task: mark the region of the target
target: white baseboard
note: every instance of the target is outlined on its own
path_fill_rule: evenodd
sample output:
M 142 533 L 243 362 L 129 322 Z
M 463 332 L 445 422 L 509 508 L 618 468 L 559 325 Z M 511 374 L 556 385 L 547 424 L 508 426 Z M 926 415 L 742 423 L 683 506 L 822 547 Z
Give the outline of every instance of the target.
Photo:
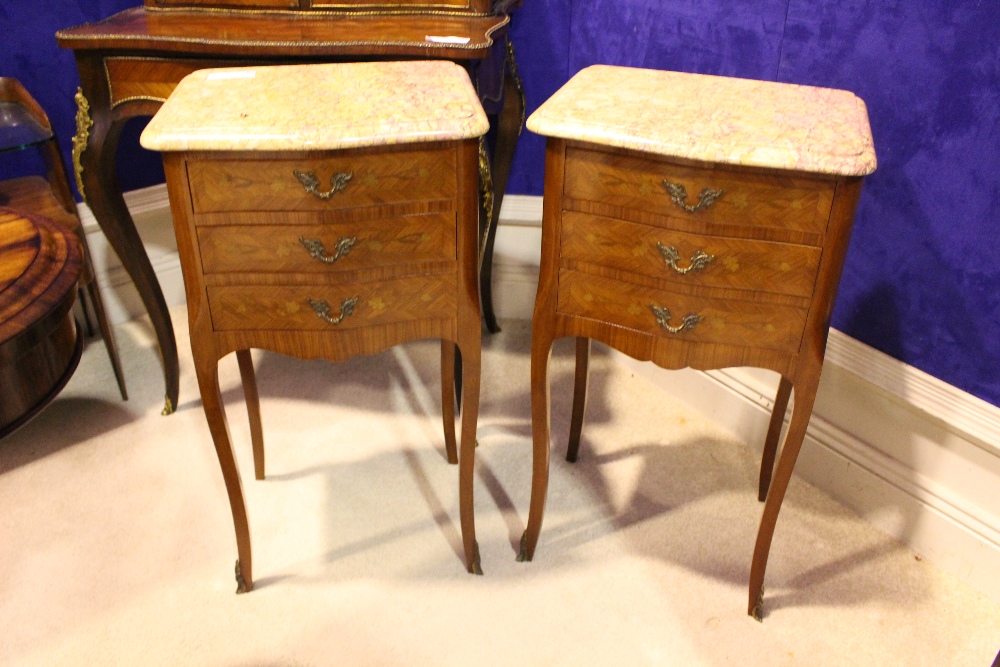
M 964 432 L 961 423 L 939 420 L 828 359 L 805 441 L 795 473 L 839 500 L 888 534 L 1000 602 L 1000 456 L 980 446 L 977 436 Z M 741 437 L 760 455 L 777 384 L 775 373 L 743 368 L 704 372 L 688 370 L 667 373 L 651 365 L 614 353 L 624 364 Z
M 874 525 L 994 599 L 1000 599 L 1000 409 L 834 330 L 830 337 L 822 381 L 796 473 L 863 516 Z M 703 372 L 687 369 L 670 373 L 614 352 L 621 363 L 631 367 L 680 400 L 741 437 L 760 453 L 778 379 L 774 373 L 742 368 Z M 503 203 L 494 256 L 494 306 L 500 319 L 530 319 L 537 283 L 540 246 L 541 197 L 507 196 Z M 169 305 L 184 303 L 184 290 L 164 185 L 127 193 L 125 199 L 133 215 Z M 84 205 L 80 212 L 112 319 L 118 323 L 145 313 L 129 279 Z

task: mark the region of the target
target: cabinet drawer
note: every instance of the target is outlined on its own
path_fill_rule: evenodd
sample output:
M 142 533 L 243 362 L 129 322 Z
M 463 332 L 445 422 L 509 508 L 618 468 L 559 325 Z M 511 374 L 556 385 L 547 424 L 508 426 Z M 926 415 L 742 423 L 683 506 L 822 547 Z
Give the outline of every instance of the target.
M 569 148 L 566 155 L 565 178 L 565 197 L 638 210 L 697 222 L 769 227 L 817 233 L 825 232 L 835 187 L 834 181 L 800 176 L 763 174 L 726 168 L 707 168 L 687 167 L 653 158 L 645 158 L 587 149 Z M 709 192 L 722 192 L 713 201 Z
M 456 312 L 456 279 L 453 273 L 366 283 L 328 284 L 285 286 L 216 286 L 206 288 L 215 331 L 238 330 L 313 331 L 342 330 L 403 321 L 412 321 L 454 317 Z M 324 310 L 322 303 L 326 304 L 325 319 L 318 313 Z
M 377 154 L 332 155 L 328 157 L 257 161 L 242 159 L 197 160 L 187 163 L 194 212 L 324 210 L 413 202 L 452 199 L 456 194 L 455 150 L 449 149 L 428 149 Z
M 796 351 L 800 342 L 808 310 L 788 306 L 679 294 L 569 270 L 559 272 L 557 309 L 560 313 L 597 320 L 654 335 L 690 342 L 713 343 L 788 351 Z M 683 329 L 674 333 L 659 324 L 654 307 L 659 308 L 665 325 Z M 684 320 L 689 314 L 702 319 L 684 328 Z
M 808 297 L 812 295 L 822 249 L 811 246 L 694 234 L 581 213 L 568 211 L 563 214 L 561 258 L 586 262 L 683 284 L 753 290 Z
M 215 226 L 197 228 L 204 273 L 268 272 L 273 273 L 326 273 L 417 262 L 456 259 L 455 213 L 403 217 L 357 223 L 303 225 Z

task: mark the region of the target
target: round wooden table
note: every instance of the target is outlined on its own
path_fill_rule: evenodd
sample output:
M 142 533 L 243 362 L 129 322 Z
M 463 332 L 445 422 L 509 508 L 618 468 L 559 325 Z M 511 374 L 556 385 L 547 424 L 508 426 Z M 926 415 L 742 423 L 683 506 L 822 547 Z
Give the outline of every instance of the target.
M 0 207 L 0 439 L 14 431 L 33 417 L 59 393 L 76 369 L 82 350 L 82 339 L 71 311 L 75 297 L 82 264 L 82 252 L 78 239 L 48 218 Z

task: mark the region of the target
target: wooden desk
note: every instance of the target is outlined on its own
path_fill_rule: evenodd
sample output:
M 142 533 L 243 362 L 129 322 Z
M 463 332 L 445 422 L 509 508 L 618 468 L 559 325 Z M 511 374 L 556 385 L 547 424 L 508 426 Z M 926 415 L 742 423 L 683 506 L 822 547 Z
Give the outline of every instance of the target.
M 142 146 L 164 152 L 164 163 L 187 296 L 192 348 L 204 408 L 225 479 L 237 534 L 237 593 L 253 588 L 250 536 L 243 492 L 218 386 L 217 361 L 236 350 L 250 416 L 256 478 L 264 478 L 264 451 L 256 384 L 249 349 L 258 347 L 306 359 L 343 360 L 416 339 L 441 338 L 443 420 L 448 461 L 460 464 L 460 517 L 468 571 L 480 573 L 473 514 L 473 472 L 480 383 L 481 331 L 477 275 L 479 138 L 489 125 L 466 73 L 453 63 L 433 62 L 338 64 L 197 71 L 185 79 L 142 134 Z M 456 450 L 454 377 L 456 344 L 463 364 L 461 457 Z
M 170 414 L 177 404 L 179 375 L 176 346 L 169 313 L 155 274 L 124 201 L 115 170 L 115 155 L 122 126 L 129 118 L 153 115 L 184 75 L 203 68 L 298 62 L 329 62 L 366 60 L 447 59 L 463 64 L 475 83 L 486 113 L 496 115 L 497 144 L 491 153 L 482 145 L 480 167 L 484 201 L 480 280 L 485 321 L 492 332 L 498 330 L 492 308 L 491 275 L 493 240 L 515 146 L 523 122 L 524 98 L 507 32 L 509 20 L 505 10 L 520 3 L 500 2 L 493 5 L 498 14 L 488 14 L 485 0 L 427 4 L 404 2 L 396 12 L 383 4 L 367 9 L 354 2 L 360 11 L 332 11 L 329 3 L 231 1 L 210 3 L 157 0 L 94 23 L 59 31 L 56 36 L 60 46 L 74 50 L 82 83 L 76 97 L 78 108 L 74 155 L 77 186 L 134 283 L 151 318 L 157 337 L 164 367 L 166 390 L 164 414 Z M 276 11 L 307 4 L 316 6 L 309 10 Z M 459 37 L 459 41 L 428 41 L 428 37 Z M 182 6 L 200 4 L 213 8 L 199 10 Z M 246 8 L 268 4 L 273 11 Z
M 764 573 L 776 519 L 807 427 L 821 372 L 830 319 L 864 175 L 875 170 L 875 156 L 864 103 L 849 92 L 710 76 L 595 66 L 580 72 L 527 120 L 529 129 L 547 137 L 541 272 L 533 322 L 531 378 L 534 459 L 531 504 L 520 559 L 531 560 L 539 538 L 548 481 L 549 436 L 547 363 L 554 338 L 577 336 L 576 381 L 567 460 L 576 460 L 585 406 L 589 339 L 596 339 L 629 355 L 669 369 L 755 366 L 777 371 L 781 377 L 760 471 L 759 499 L 766 502 L 751 565 L 748 611 L 760 620 Z M 794 408 L 773 480 L 772 472 L 785 409 L 794 387 Z

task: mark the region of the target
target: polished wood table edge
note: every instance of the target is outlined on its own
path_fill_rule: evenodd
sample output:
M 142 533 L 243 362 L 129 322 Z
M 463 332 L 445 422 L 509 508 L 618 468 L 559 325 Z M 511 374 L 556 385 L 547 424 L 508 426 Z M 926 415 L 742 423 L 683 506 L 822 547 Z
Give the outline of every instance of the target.
M 73 296 L 83 264 L 83 247 L 76 235 L 64 229 L 48 217 L 0 207 L 0 214 L 7 213 L 29 220 L 36 226 L 49 232 L 48 247 L 40 249 L 38 254 L 43 256 L 43 262 L 33 262 L 28 268 L 31 281 L 44 280 L 44 291 L 37 295 L 23 292 L 21 286 L 15 284 L 5 286 L 23 297 L 13 304 L 19 307 L 15 312 L 10 305 L 1 314 L 4 318 L 0 325 L 0 360 L 6 354 L 5 347 L 14 339 L 23 340 L 26 335 L 31 344 L 38 341 L 35 332 L 51 330 L 54 324 L 65 315 L 72 303 L 66 304 L 67 293 Z M 49 293 L 53 285 L 60 289 L 56 296 Z M 56 258 L 44 256 L 54 251 L 62 254 Z M 20 323 L 27 319 L 32 325 L 22 328 Z
M 425 16 L 415 13 L 372 16 L 359 16 L 349 13 L 309 16 L 279 14 L 264 16 L 258 14 L 235 18 L 219 13 L 208 16 L 234 24 L 246 23 L 246 29 L 256 36 L 250 39 L 195 37 L 185 35 L 188 24 L 195 24 L 205 19 L 206 14 L 178 11 L 152 17 L 144 16 L 148 10 L 139 7 L 129 9 L 97 22 L 59 30 L 55 34 L 59 47 L 77 50 L 156 50 L 171 53 L 211 54 L 224 55 L 243 55 L 291 57 L 297 56 L 316 57 L 342 55 L 366 55 L 427 57 L 431 55 L 444 59 L 478 60 L 486 57 L 495 43 L 494 35 L 510 23 L 509 14 L 468 17 L 458 17 L 453 28 L 461 28 L 472 36 L 467 44 L 434 42 L 426 40 L 427 31 L 435 29 L 436 20 L 418 21 Z M 256 37 L 257 33 L 266 35 L 266 20 L 279 19 L 297 27 L 314 25 L 343 23 L 356 34 L 366 28 L 381 28 L 407 25 L 423 38 L 397 39 L 332 38 L 324 39 L 303 37 L 298 39 L 280 40 Z M 158 33 L 147 24 L 150 17 L 179 34 Z M 122 25 L 124 17 L 140 24 L 128 28 Z
M 454 8 L 448 9 L 446 5 L 441 5 L 436 8 L 431 6 L 413 7 L 393 7 L 389 3 L 381 5 L 371 5 L 365 9 L 353 9 L 346 5 L 336 7 L 299 9 L 301 8 L 278 8 L 200 7 L 160 7 L 147 5 L 129 9 L 141 9 L 152 14 L 179 14 L 235 16 L 284 15 L 299 17 L 362 16 L 371 16 L 426 15 L 433 16 L 451 16 L 465 18 L 482 18 L 500 15 L 503 12 L 479 12 Z
M 7 236 L 0 239 L 0 259 L 11 278 L 0 281 L 0 385 L 14 396 L 0 398 L 0 418 L 4 423 L 0 430 L 1 438 L 26 423 L 53 399 L 65 385 L 77 367 L 82 349 L 82 333 L 71 312 L 76 296 L 83 263 L 83 247 L 77 236 L 48 217 L 9 208 L 0 208 Z
M 82 356 L 83 346 L 83 337 L 79 323 L 73 320 L 76 337 L 73 352 L 65 371 L 48 393 L 44 396 L 27 412 L 17 419 L 0 429 L 0 440 L 16 431 L 29 422 L 51 403 L 54 398 L 63 390 L 75 372 Z M 72 306 L 72 298 L 69 305 Z

